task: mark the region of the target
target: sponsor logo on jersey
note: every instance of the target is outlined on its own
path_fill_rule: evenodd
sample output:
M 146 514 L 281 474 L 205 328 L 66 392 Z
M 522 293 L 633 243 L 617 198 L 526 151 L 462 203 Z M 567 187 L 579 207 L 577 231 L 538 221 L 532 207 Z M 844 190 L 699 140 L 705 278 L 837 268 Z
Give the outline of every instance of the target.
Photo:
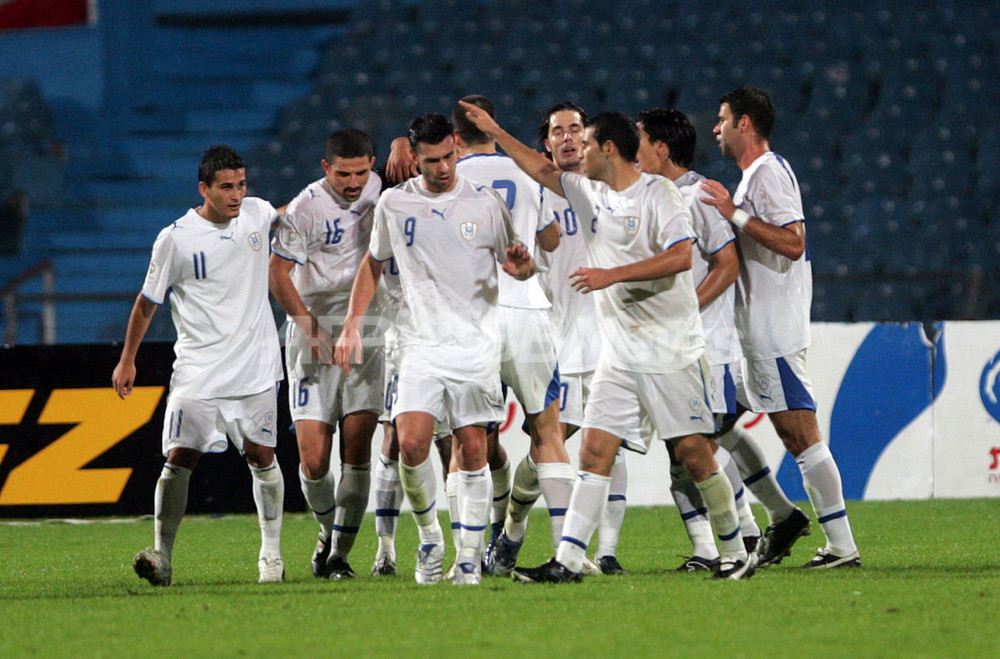
M 252 248 L 256 251 L 260 251 L 263 243 L 259 233 L 255 231 L 248 238 L 249 243 Z
M 640 225 L 640 221 L 638 217 L 630 216 L 624 218 L 624 227 L 626 234 L 630 236 L 634 236 L 638 233 Z
M 478 224 L 474 222 L 468 221 L 461 224 L 461 230 L 462 236 L 465 240 L 470 241 L 475 239 L 478 233 Z

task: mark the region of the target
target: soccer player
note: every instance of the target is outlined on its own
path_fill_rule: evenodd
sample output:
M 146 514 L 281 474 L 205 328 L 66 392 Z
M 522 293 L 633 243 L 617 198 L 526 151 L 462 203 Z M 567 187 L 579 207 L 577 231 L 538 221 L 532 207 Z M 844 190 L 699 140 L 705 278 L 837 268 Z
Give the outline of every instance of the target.
M 280 549 L 284 483 L 275 455 L 276 383 L 283 379 L 278 338 L 268 298 L 268 233 L 279 214 L 267 201 L 245 196 L 247 187 L 244 160 L 229 147 L 215 145 L 204 153 L 198 171 L 198 189 L 205 202 L 162 230 L 155 241 L 145 282 L 130 314 L 122 354 L 112 376 L 113 387 L 123 400 L 131 393 L 136 374 L 135 357 L 157 306 L 169 297 L 177 338 L 162 438 L 165 463 L 155 489 L 155 545 L 138 553 L 133 562 L 135 572 L 155 586 L 171 585 L 174 541 L 187 504 L 189 479 L 204 452 L 225 452 L 228 438 L 249 463 L 262 538 L 258 563 L 260 583 L 284 580 L 284 566 Z
M 554 547 L 561 537 L 564 516 L 572 491 L 574 474 L 564 447 L 564 434 L 559 422 L 559 370 L 548 310 L 550 306 L 536 276 L 523 281 L 503 276 L 499 281 L 499 313 L 502 339 L 501 380 L 521 402 L 531 439 L 529 453 L 516 469 L 533 471 L 549 509 Z M 536 245 L 546 252 L 554 251 L 559 243 L 559 225 L 542 205 L 539 186 L 508 157 L 497 153 L 494 141 L 468 120 L 462 107 L 457 105 L 452 113 L 460 159 L 456 168 L 459 174 L 478 184 L 489 186 L 501 194 L 510 210 L 516 233 L 524 240 L 529 253 L 534 254 Z M 487 573 L 506 577 L 513 568 L 526 530 L 527 515 L 518 524 L 509 514 L 506 519 L 496 514 L 485 564 Z M 510 490 L 509 465 L 503 458 L 491 463 L 495 498 L 494 512 L 505 513 L 507 494 Z M 468 96 L 462 101 L 474 104 L 494 117 L 494 105 L 484 96 Z
M 395 260 L 404 297 L 396 318 L 398 371 L 387 391 L 399 441 L 400 478 L 418 526 L 419 542 L 414 579 L 423 585 L 441 581 L 445 543 L 436 510 L 434 469 L 428 458 L 436 421 L 451 423 L 459 465 L 457 491 L 463 535 L 454 580 L 456 584 L 480 584 L 484 535 L 493 491 L 486 467 L 486 424 L 503 420 L 505 410 L 500 391 L 500 331 L 497 316 L 497 261 L 502 263 L 505 274 L 524 280 L 535 272 L 534 260 L 514 233 L 507 207 L 491 188 L 475 185 L 455 173 L 457 156 L 452 124 L 440 114 L 418 116 L 411 124 L 408 136 L 422 174 L 386 192 L 377 203 L 370 245 L 355 279 L 344 327 L 336 347 L 336 363 L 347 373 L 362 353 L 361 320 L 376 291 L 385 261 Z
M 556 556 L 538 568 L 515 568 L 512 574 L 517 581 L 554 583 L 579 581 L 587 545 L 598 524 L 608 496 L 611 468 L 622 440 L 627 441 L 643 416 L 650 418 L 658 436 L 673 442 L 676 456 L 692 474 L 706 501 L 723 553 L 717 578 L 746 579 L 755 572 L 755 559 L 746 552 L 740 532 L 732 487 L 713 457 L 706 436 L 716 428 L 705 399 L 704 339 L 690 267 L 693 236 L 690 214 L 672 181 L 638 172 L 635 162 L 640 136 L 634 121 L 620 113 L 603 113 L 594 117 L 584 133 L 584 175 L 562 171 L 544 156 L 505 133 L 484 111 L 464 103 L 470 120 L 491 137 L 535 180 L 567 198 L 584 226 L 591 267 L 579 268 L 573 275 L 574 286 L 580 293 L 595 293 L 603 347 L 585 412 L 580 467 Z
M 583 412 L 600 352 L 600 334 L 597 328 L 597 313 L 593 296 L 579 294 L 573 289 L 570 277 L 578 268 L 589 265 L 584 237 L 578 217 L 566 199 L 542 186 L 542 195 L 562 229 L 559 250 L 539 255 L 540 281 L 552 304 L 551 312 L 559 360 L 561 385 L 560 420 L 564 435 L 568 440 L 583 425 Z M 568 101 L 551 106 L 544 114 L 538 129 L 540 142 L 553 161 L 561 170 L 582 173 L 582 157 L 584 132 L 588 119 L 584 109 Z M 584 574 L 626 574 L 616 555 L 618 542 L 626 510 L 627 469 L 623 449 L 619 447 L 612 470 L 608 500 L 598 528 L 598 544 L 595 554 L 596 564 L 587 559 L 584 563 Z M 530 480 L 531 472 L 518 467 L 512 497 L 511 512 L 526 517 L 530 506 L 518 505 L 518 501 L 533 501 L 531 495 L 537 487 L 537 478 Z
M 700 200 L 703 176 L 692 170 L 696 143 L 696 131 L 687 116 L 674 109 L 656 108 L 639 113 L 638 124 L 641 138 L 638 154 L 640 168 L 646 173 L 662 175 L 674 182 L 692 213 L 698 248 L 692 251 L 692 270 L 706 338 L 706 359 L 710 368 L 709 401 L 713 412 L 721 423 L 736 414 L 735 377 L 740 371 L 741 352 L 734 322 L 734 285 L 739 273 L 739 262 L 732 227 L 713 207 Z M 673 459 L 671 469 L 671 492 L 693 545 L 693 555 L 680 566 L 679 571 L 715 570 L 719 556 L 703 501 L 689 474 Z M 752 514 L 736 464 L 725 449 L 713 445 L 716 460 L 722 465 L 734 489 L 743 537 L 749 549 L 755 548 L 760 536 L 760 530 Z
M 369 498 L 371 441 L 383 404 L 383 349 L 378 343 L 378 313 L 364 320 L 366 344 L 364 366 L 345 376 L 333 363 L 334 334 L 339 335 L 341 320 L 346 311 L 353 278 L 369 243 L 374 207 L 385 185 L 378 175 L 373 176 L 374 150 L 370 138 L 361 131 L 349 128 L 337 131 L 328 138 L 322 163 L 324 176 L 301 191 L 285 210 L 273 238 L 270 265 L 270 291 L 288 315 L 286 335 L 286 366 L 289 379 L 289 405 L 300 456 L 299 478 L 305 499 L 321 528 L 310 565 L 316 578 L 344 579 L 356 576 L 348 561 Z M 330 468 L 333 432 L 339 428 L 340 484 Z
M 717 208 L 735 227 L 742 259 L 736 294 L 736 322 L 747 367 L 739 386 L 740 403 L 749 410 L 767 413 L 786 449 L 795 457 L 807 492 L 828 542 L 805 567 L 815 568 L 854 567 L 862 564 L 847 515 L 839 469 L 830 450 L 820 437 L 811 385 L 806 368 L 806 351 L 810 341 L 810 313 L 812 282 L 800 189 L 789 163 L 770 149 L 769 140 L 776 113 L 770 97 L 761 90 L 745 86 L 723 95 L 714 132 L 724 157 L 734 159 L 744 173 L 734 196 L 719 181 L 703 181 L 703 200 Z M 762 565 L 781 561 L 797 538 L 809 531 L 809 519 L 796 507 L 783 519 L 772 518 L 757 552 Z

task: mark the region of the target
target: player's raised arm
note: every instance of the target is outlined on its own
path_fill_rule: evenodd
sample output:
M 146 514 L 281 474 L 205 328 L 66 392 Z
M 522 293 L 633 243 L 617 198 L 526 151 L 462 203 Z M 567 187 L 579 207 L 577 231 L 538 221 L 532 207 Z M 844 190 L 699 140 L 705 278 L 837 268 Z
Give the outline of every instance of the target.
M 157 305 L 140 293 L 137 297 L 129 317 L 125 339 L 120 359 L 113 372 L 112 383 L 115 390 L 122 399 L 128 397 L 132 390 L 136 374 L 135 359 L 139 347 L 147 331 L 156 309 Z
M 369 252 L 364 256 L 354 280 L 347 312 L 341 334 L 336 343 L 334 361 L 345 373 L 349 375 L 351 363 L 361 363 L 363 348 L 360 326 L 364 315 L 374 297 L 381 275 L 384 263 L 377 260 Z
M 543 155 L 519 141 L 501 128 L 488 113 L 477 106 L 460 100 L 458 104 L 465 109 L 469 120 L 490 137 L 514 160 L 517 165 L 537 182 L 549 188 L 561 196 L 565 197 L 560 180 L 561 170 L 551 161 Z

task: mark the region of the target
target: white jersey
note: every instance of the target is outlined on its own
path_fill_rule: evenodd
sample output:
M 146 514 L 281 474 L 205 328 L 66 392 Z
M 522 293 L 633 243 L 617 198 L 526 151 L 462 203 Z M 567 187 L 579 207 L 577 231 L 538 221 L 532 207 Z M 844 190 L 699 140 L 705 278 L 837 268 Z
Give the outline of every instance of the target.
M 283 378 L 277 332 L 268 297 L 269 252 L 267 234 L 278 214 L 269 202 L 247 196 L 243 201 L 240 214 L 225 224 L 215 224 L 202 217 L 193 209 L 160 232 L 153 247 L 151 262 L 141 294 L 159 305 L 169 296 L 177 337 L 170 391 L 173 397 L 197 399 L 246 396 L 267 390 Z
M 697 248 L 692 251 L 692 276 L 697 289 L 709 274 L 711 256 L 736 239 L 731 225 L 716 208 L 702 201 L 701 182 L 705 180 L 705 176 L 693 171 L 689 171 L 674 181 L 692 214 L 694 232 L 697 238 Z M 735 286 L 729 286 L 722 294 L 701 309 L 701 313 L 706 344 L 706 361 L 711 365 L 731 364 L 742 357 L 734 321 Z
M 621 370 L 648 373 L 663 373 L 681 370 L 698 360 L 704 353 L 703 331 L 691 272 L 687 270 L 667 277 L 649 281 L 619 283 L 595 292 L 602 343 L 601 361 Z M 561 174 L 562 188 L 582 224 L 581 229 L 587 238 L 589 260 L 593 267 L 610 268 L 632 264 L 662 253 L 680 241 L 694 240 L 691 214 L 674 184 L 664 177 L 644 174 L 629 188 L 617 193 L 606 184 L 571 172 Z
M 491 154 L 472 154 L 459 159 L 456 170 L 459 174 L 478 184 L 492 187 L 506 203 L 511 215 L 515 231 L 533 256 L 537 256 L 536 243 L 536 233 L 542 231 L 552 222 L 551 213 L 542 208 L 540 187 L 518 167 L 510 157 L 495 153 Z M 547 309 L 550 305 L 536 277 L 521 281 L 508 276 L 501 276 L 499 280 L 500 290 L 500 304 L 504 306 L 533 309 Z
M 736 323 L 745 357 L 758 360 L 788 355 L 806 348 L 810 342 L 810 310 L 812 295 L 812 273 L 808 247 L 802 258 L 794 261 L 769 250 L 741 232 L 737 233 L 740 256 L 740 270 L 736 298 Z M 742 179 L 733 197 L 734 203 L 752 216 L 778 227 L 804 221 L 801 196 L 797 180 L 790 166 L 783 158 L 769 151 L 758 158 L 743 172 Z
M 559 248 L 552 252 L 542 252 L 539 256 L 539 282 L 552 304 L 551 317 L 558 355 L 560 374 L 576 374 L 592 372 L 596 368 L 600 353 L 601 341 L 594 296 L 582 294 L 573 289 L 570 275 L 579 268 L 589 266 L 585 237 L 577 216 L 567 200 L 547 189 L 543 189 L 543 195 L 552 211 L 554 219 L 560 221 L 561 235 Z
M 415 370 L 463 380 L 486 381 L 496 377 L 500 367 L 501 342 L 496 308 L 498 296 L 497 263 L 506 260 L 506 250 L 517 240 L 507 207 L 491 188 L 479 186 L 459 175 L 452 191 L 437 194 L 426 191 L 419 176 L 383 193 L 376 207 L 370 250 L 375 260 L 386 261 L 393 257 L 398 268 L 403 298 L 396 320 L 400 372 Z
M 355 274 L 368 247 L 375 205 L 382 190 L 381 178 L 372 173 L 358 200 L 349 202 L 335 192 L 325 179 L 315 181 L 302 190 L 288 206 L 277 227 L 272 243 L 273 253 L 298 264 L 291 271 L 290 275 L 295 288 L 305 305 L 316 318 L 335 313 L 341 317 L 346 311 Z

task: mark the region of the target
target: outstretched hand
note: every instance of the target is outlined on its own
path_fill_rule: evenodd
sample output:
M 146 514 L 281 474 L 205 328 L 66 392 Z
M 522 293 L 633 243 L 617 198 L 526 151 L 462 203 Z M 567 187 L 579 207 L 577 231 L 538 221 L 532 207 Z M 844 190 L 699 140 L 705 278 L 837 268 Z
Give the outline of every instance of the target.
M 584 294 L 603 289 L 608 287 L 616 282 L 610 270 L 601 268 L 585 268 L 581 267 L 574 272 L 570 276 L 574 290 Z
M 390 152 L 386 164 L 386 175 L 390 182 L 397 184 L 409 179 L 419 174 L 418 166 L 408 139 L 404 137 L 398 137 L 391 142 Z
M 534 261 L 531 255 L 523 243 L 518 242 L 506 249 L 506 260 L 501 266 L 503 270 L 518 280 L 525 280 L 529 278 L 534 274 L 536 269 Z
M 736 207 L 727 188 L 719 182 L 714 180 L 707 179 L 701 182 L 701 188 L 707 195 L 700 198 L 701 201 L 717 208 L 722 215 L 728 220 L 732 218 L 735 211 Z
M 466 117 L 482 131 L 482 132 L 491 137 L 496 137 L 501 131 L 500 127 L 494 119 L 484 110 L 473 104 L 461 100 L 457 102 L 466 112 Z

